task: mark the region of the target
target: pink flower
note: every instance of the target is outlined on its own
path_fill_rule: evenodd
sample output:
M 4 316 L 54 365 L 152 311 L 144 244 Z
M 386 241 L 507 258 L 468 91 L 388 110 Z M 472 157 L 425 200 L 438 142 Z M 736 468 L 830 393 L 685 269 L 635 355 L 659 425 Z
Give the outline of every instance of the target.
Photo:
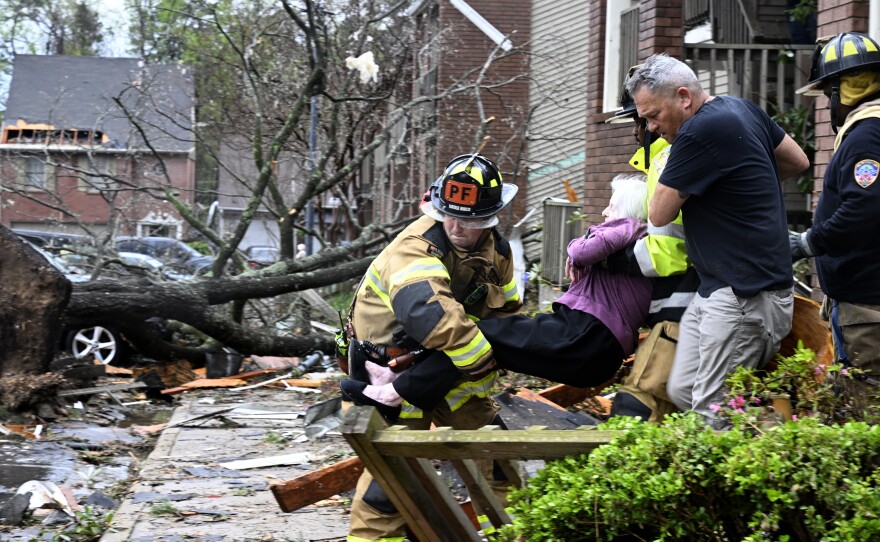
M 825 371 L 825 366 L 821 365 L 817 365 L 815 368 L 816 375 L 817 374 L 823 374 Z
M 762 403 L 762 399 L 759 397 L 755 397 L 754 396 L 753 401 L 756 405 L 760 405 Z
M 720 404 L 713 404 L 709 405 L 709 407 L 710 410 L 715 413 L 719 412 L 722 408 Z
M 792 421 L 798 421 L 798 416 L 796 415 L 792 415 Z
M 840 374 L 845 376 L 849 376 L 849 372 L 848 369 L 844 368 L 842 370 L 841 368 Z

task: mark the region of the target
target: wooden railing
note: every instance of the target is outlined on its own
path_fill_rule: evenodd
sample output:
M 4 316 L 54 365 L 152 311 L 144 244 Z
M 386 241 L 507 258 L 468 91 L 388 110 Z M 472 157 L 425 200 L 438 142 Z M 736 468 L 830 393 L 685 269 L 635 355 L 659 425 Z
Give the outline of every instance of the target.
M 508 514 L 476 464 L 476 459 L 495 459 L 513 483 L 522 487 L 523 482 L 511 460 L 550 459 L 587 453 L 608 442 L 620 432 L 597 430 L 592 426 L 571 430 L 547 430 L 540 427 L 534 429 L 494 431 L 493 426 L 473 431 L 440 429 L 432 431 L 417 431 L 398 426 L 388 428 L 376 410 L 371 407 L 354 407 L 347 412 L 341 432 L 404 518 L 408 526 L 421 542 L 480 542 L 482 538 L 471 520 L 463 511 L 429 459 L 450 460 L 458 471 L 467 488 L 475 509 L 497 528 L 511 521 Z
M 705 89 L 712 95 L 731 95 L 750 99 L 772 114 L 794 107 L 810 105 L 810 98 L 795 94 L 795 90 L 806 84 L 809 76 L 811 56 L 816 46 L 809 45 L 750 44 L 745 45 L 685 44 L 685 58 L 700 78 Z

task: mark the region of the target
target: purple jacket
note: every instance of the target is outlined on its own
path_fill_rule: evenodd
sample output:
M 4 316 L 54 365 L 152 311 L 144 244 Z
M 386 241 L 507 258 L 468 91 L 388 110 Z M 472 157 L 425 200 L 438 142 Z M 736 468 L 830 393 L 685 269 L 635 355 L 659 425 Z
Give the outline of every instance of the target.
M 645 322 L 651 298 L 652 284 L 649 278 L 628 276 L 624 274 L 613 274 L 595 264 L 646 234 L 646 224 L 636 219 L 622 218 L 591 226 L 584 237 L 575 238 L 568 244 L 567 252 L 572 264 L 584 270 L 582 278 L 570 286 L 567 292 L 558 299 L 556 303 L 593 315 L 609 328 L 618 340 L 626 356 L 634 352 L 638 342 L 638 330 Z

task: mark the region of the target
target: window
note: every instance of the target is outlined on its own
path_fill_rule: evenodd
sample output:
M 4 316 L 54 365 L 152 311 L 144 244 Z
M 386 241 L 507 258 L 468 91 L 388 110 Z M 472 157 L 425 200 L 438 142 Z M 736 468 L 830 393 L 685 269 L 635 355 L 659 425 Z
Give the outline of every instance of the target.
M 80 183 L 83 190 L 94 192 L 99 191 L 112 190 L 115 186 L 114 178 L 116 175 L 116 155 L 83 155 L 80 160 L 80 169 L 84 171 L 80 176 Z
M 54 168 L 46 156 L 25 156 L 15 160 L 16 183 L 25 190 L 35 191 L 44 190 L 50 190 L 53 188 Z
M 142 224 L 142 235 L 146 236 L 173 237 L 176 233 L 176 228 L 173 228 L 166 224 Z
M 46 189 L 45 169 L 45 165 L 43 161 L 36 157 L 29 157 L 25 159 L 25 185 L 30 188 Z
M 605 68 L 603 84 L 603 111 L 612 111 L 617 108 L 622 82 L 621 75 L 626 73 L 638 57 L 638 10 L 639 2 L 635 0 L 608 0 L 606 10 L 605 61 Z

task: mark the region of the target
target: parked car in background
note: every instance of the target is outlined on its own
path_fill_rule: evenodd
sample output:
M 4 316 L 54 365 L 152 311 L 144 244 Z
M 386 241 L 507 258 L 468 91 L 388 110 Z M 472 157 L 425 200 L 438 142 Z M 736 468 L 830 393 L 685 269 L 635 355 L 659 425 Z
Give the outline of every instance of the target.
M 180 278 L 187 276 L 199 276 L 209 272 L 213 261 L 213 257 L 205 255 L 178 239 L 163 237 L 118 237 L 114 244 L 117 251 L 124 252 L 133 252 L 147 255 L 164 262 L 164 272 Z
M 61 251 L 79 252 L 88 251 L 94 251 L 95 247 L 94 239 L 86 235 L 13 228 L 13 232 L 33 245 L 56 254 Z
M 253 269 L 258 269 L 272 264 L 279 260 L 279 250 L 276 246 L 262 245 L 253 245 L 244 250 L 248 268 Z
M 119 363 L 126 360 L 131 350 L 129 345 L 115 328 L 104 323 L 97 323 L 93 325 L 74 329 L 66 329 L 62 331 L 60 349 L 78 359 L 94 359 L 104 364 Z M 77 267 L 68 266 L 62 257 L 30 243 L 33 248 L 47 260 L 50 264 L 61 272 L 72 282 L 83 282 L 89 280 L 91 272 L 86 273 Z

